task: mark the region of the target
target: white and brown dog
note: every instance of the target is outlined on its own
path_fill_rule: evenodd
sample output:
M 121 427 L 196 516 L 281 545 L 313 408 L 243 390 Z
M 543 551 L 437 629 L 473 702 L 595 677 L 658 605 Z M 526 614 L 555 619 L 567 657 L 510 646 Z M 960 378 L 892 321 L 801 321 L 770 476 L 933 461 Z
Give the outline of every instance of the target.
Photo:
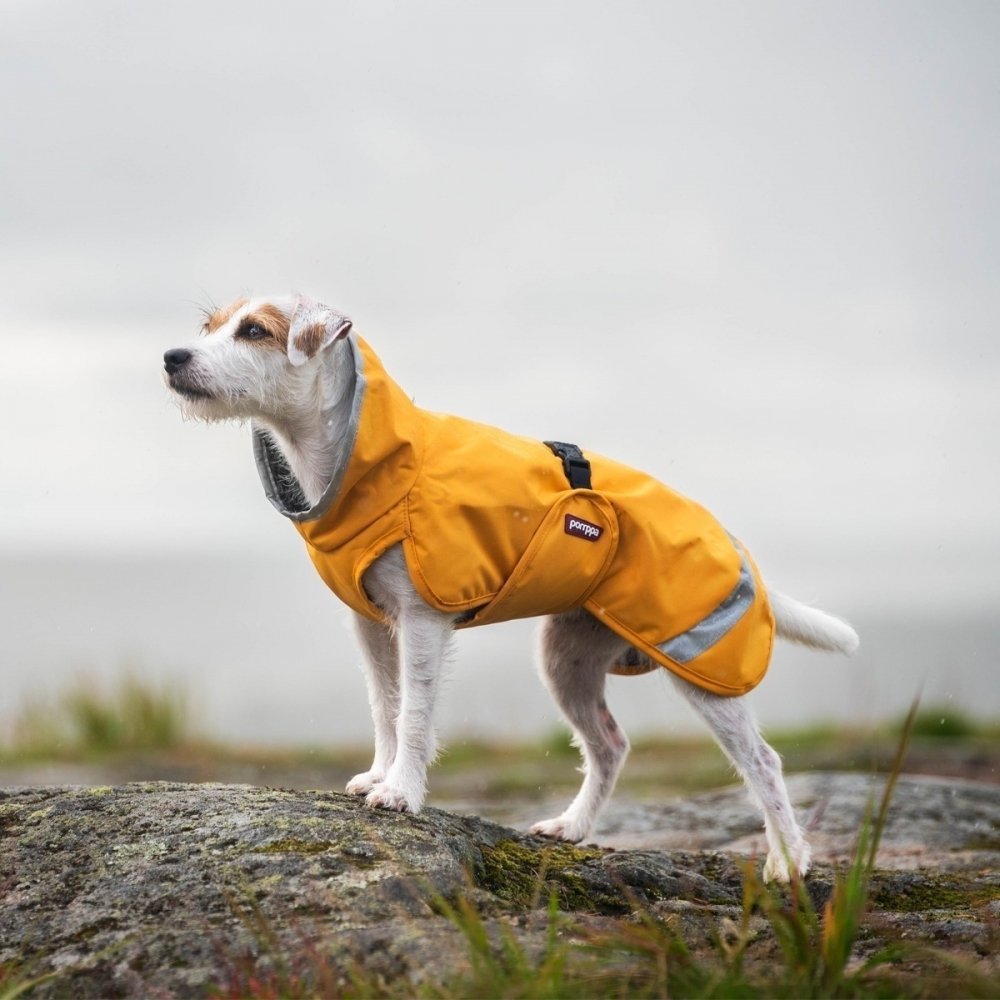
M 359 348 L 348 318 L 302 296 L 241 300 L 207 315 L 201 340 L 189 347 L 171 349 L 164 354 L 165 380 L 185 415 L 203 420 L 252 420 L 259 465 L 271 500 L 297 522 L 308 521 L 339 489 L 348 461 L 359 446 Z M 353 602 L 357 634 L 363 648 L 375 735 L 375 754 L 370 770 L 350 780 L 346 791 L 365 796 L 369 805 L 417 813 L 425 800 L 427 767 L 436 754 L 432 714 L 451 632 L 469 617 L 432 606 L 417 586 L 398 540 L 381 551 L 356 583 L 362 594 Z M 630 673 L 652 668 L 653 661 L 580 605 L 546 617 L 541 640 L 541 669 L 548 688 L 571 726 L 584 759 L 584 781 L 577 796 L 561 816 L 535 824 L 532 832 L 569 841 L 584 839 L 610 796 L 628 750 L 628 741 L 608 711 L 604 698 L 606 674 L 617 666 Z M 671 671 L 671 679 L 708 725 L 763 812 L 769 851 L 765 866 L 766 878 L 788 881 L 790 863 L 800 875 L 809 867 L 809 848 L 796 821 L 783 780 L 780 758 L 762 738 L 745 699 L 716 694 Z M 778 635 L 818 648 L 852 653 L 859 641 L 848 624 L 769 590 L 766 594 Z M 726 629 L 733 613 L 731 600 L 723 607 Z M 368 601 L 376 614 L 362 614 Z

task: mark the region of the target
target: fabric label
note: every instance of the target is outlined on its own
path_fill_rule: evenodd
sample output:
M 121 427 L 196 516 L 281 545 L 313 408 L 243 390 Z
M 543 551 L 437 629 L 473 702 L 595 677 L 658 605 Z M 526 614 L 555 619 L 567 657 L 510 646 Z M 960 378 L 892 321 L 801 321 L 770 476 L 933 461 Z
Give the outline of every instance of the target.
M 597 541 L 602 534 L 604 529 L 588 521 L 576 516 L 566 513 L 564 523 L 566 533 L 578 537 L 591 541 Z

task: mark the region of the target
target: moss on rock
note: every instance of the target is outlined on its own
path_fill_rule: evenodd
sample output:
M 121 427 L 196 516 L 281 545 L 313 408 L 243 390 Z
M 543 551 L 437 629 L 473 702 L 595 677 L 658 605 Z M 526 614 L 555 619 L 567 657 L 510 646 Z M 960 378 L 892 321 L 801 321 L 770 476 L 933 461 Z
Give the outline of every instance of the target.
M 885 873 L 876 881 L 871 894 L 872 906 L 880 910 L 899 913 L 914 913 L 928 911 L 943 911 L 964 912 L 997 897 L 998 886 L 989 886 L 975 878 L 965 877 L 955 873 L 944 874 L 922 871 Z
M 507 838 L 481 846 L 482 866 L 473 873 L 478 886 L 506 901 L 523 908 L 544 905 L 554 892 L 561 908 L 568 910 L 587 910 L 598 911 L 607 909 L 608 900 L 591 892 L 579 869 L 588 862 L 602 858 L 606 852 L 595 848 L 581 848 L 571 844 L 557 843 L 539 847 L 522 839 Z

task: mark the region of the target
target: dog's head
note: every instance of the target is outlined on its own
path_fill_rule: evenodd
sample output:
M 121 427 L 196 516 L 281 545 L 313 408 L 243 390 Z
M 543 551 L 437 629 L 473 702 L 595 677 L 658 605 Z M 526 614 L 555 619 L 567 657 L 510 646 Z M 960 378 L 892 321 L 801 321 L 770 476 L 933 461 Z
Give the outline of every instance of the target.
M 301 398 L 315 380 L 315 368 L 327 348 L 350 332 L 351 320 L 332 309 L 303 296 L 280 298 L 241 300 L 207 313 L 200 341 L 188 347 L 174 348 L 164 353 L 164 379 L 185 415 L 206 420 L 244 419 L 255 417 L 282 416 L 292 400 Z

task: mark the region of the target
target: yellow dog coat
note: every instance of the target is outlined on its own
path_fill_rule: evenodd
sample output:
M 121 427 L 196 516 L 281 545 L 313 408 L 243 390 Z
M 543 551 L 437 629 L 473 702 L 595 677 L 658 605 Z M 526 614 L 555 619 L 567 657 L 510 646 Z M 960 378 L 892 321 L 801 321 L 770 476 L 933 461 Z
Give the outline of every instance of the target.
M 546 444 L 463 419 L 418 409 L 386 372 L 370 347 L 353 333 L 345 340 L 354 363 L 352 414 L 343 456 L 321 500 L 308 507 L 280 451 L 264 428 L 254 427 L 254 449 L 262 482 L 271 504 L 294 522 L 321 577 L 343 602 L 367 618 L 385 620 L 384 612 L 369 599 L 361 582 L 367 567 L 390 546 L 401 542 L 411 580 L 421 597 L 433 608 L 455 615 L 457 628 L 584 608 L 645 656 L 630 652 L 614 669 L 620 673 L 639 673 L 659 665 L 716 694 L 737 695 L 754 688 L 767 670 L 775 625 L 764 587 L 750 558 L 706 510 L 647 475 L 597 455 L 589 455 L 593 488 L 571 489 L 562 462 Z

